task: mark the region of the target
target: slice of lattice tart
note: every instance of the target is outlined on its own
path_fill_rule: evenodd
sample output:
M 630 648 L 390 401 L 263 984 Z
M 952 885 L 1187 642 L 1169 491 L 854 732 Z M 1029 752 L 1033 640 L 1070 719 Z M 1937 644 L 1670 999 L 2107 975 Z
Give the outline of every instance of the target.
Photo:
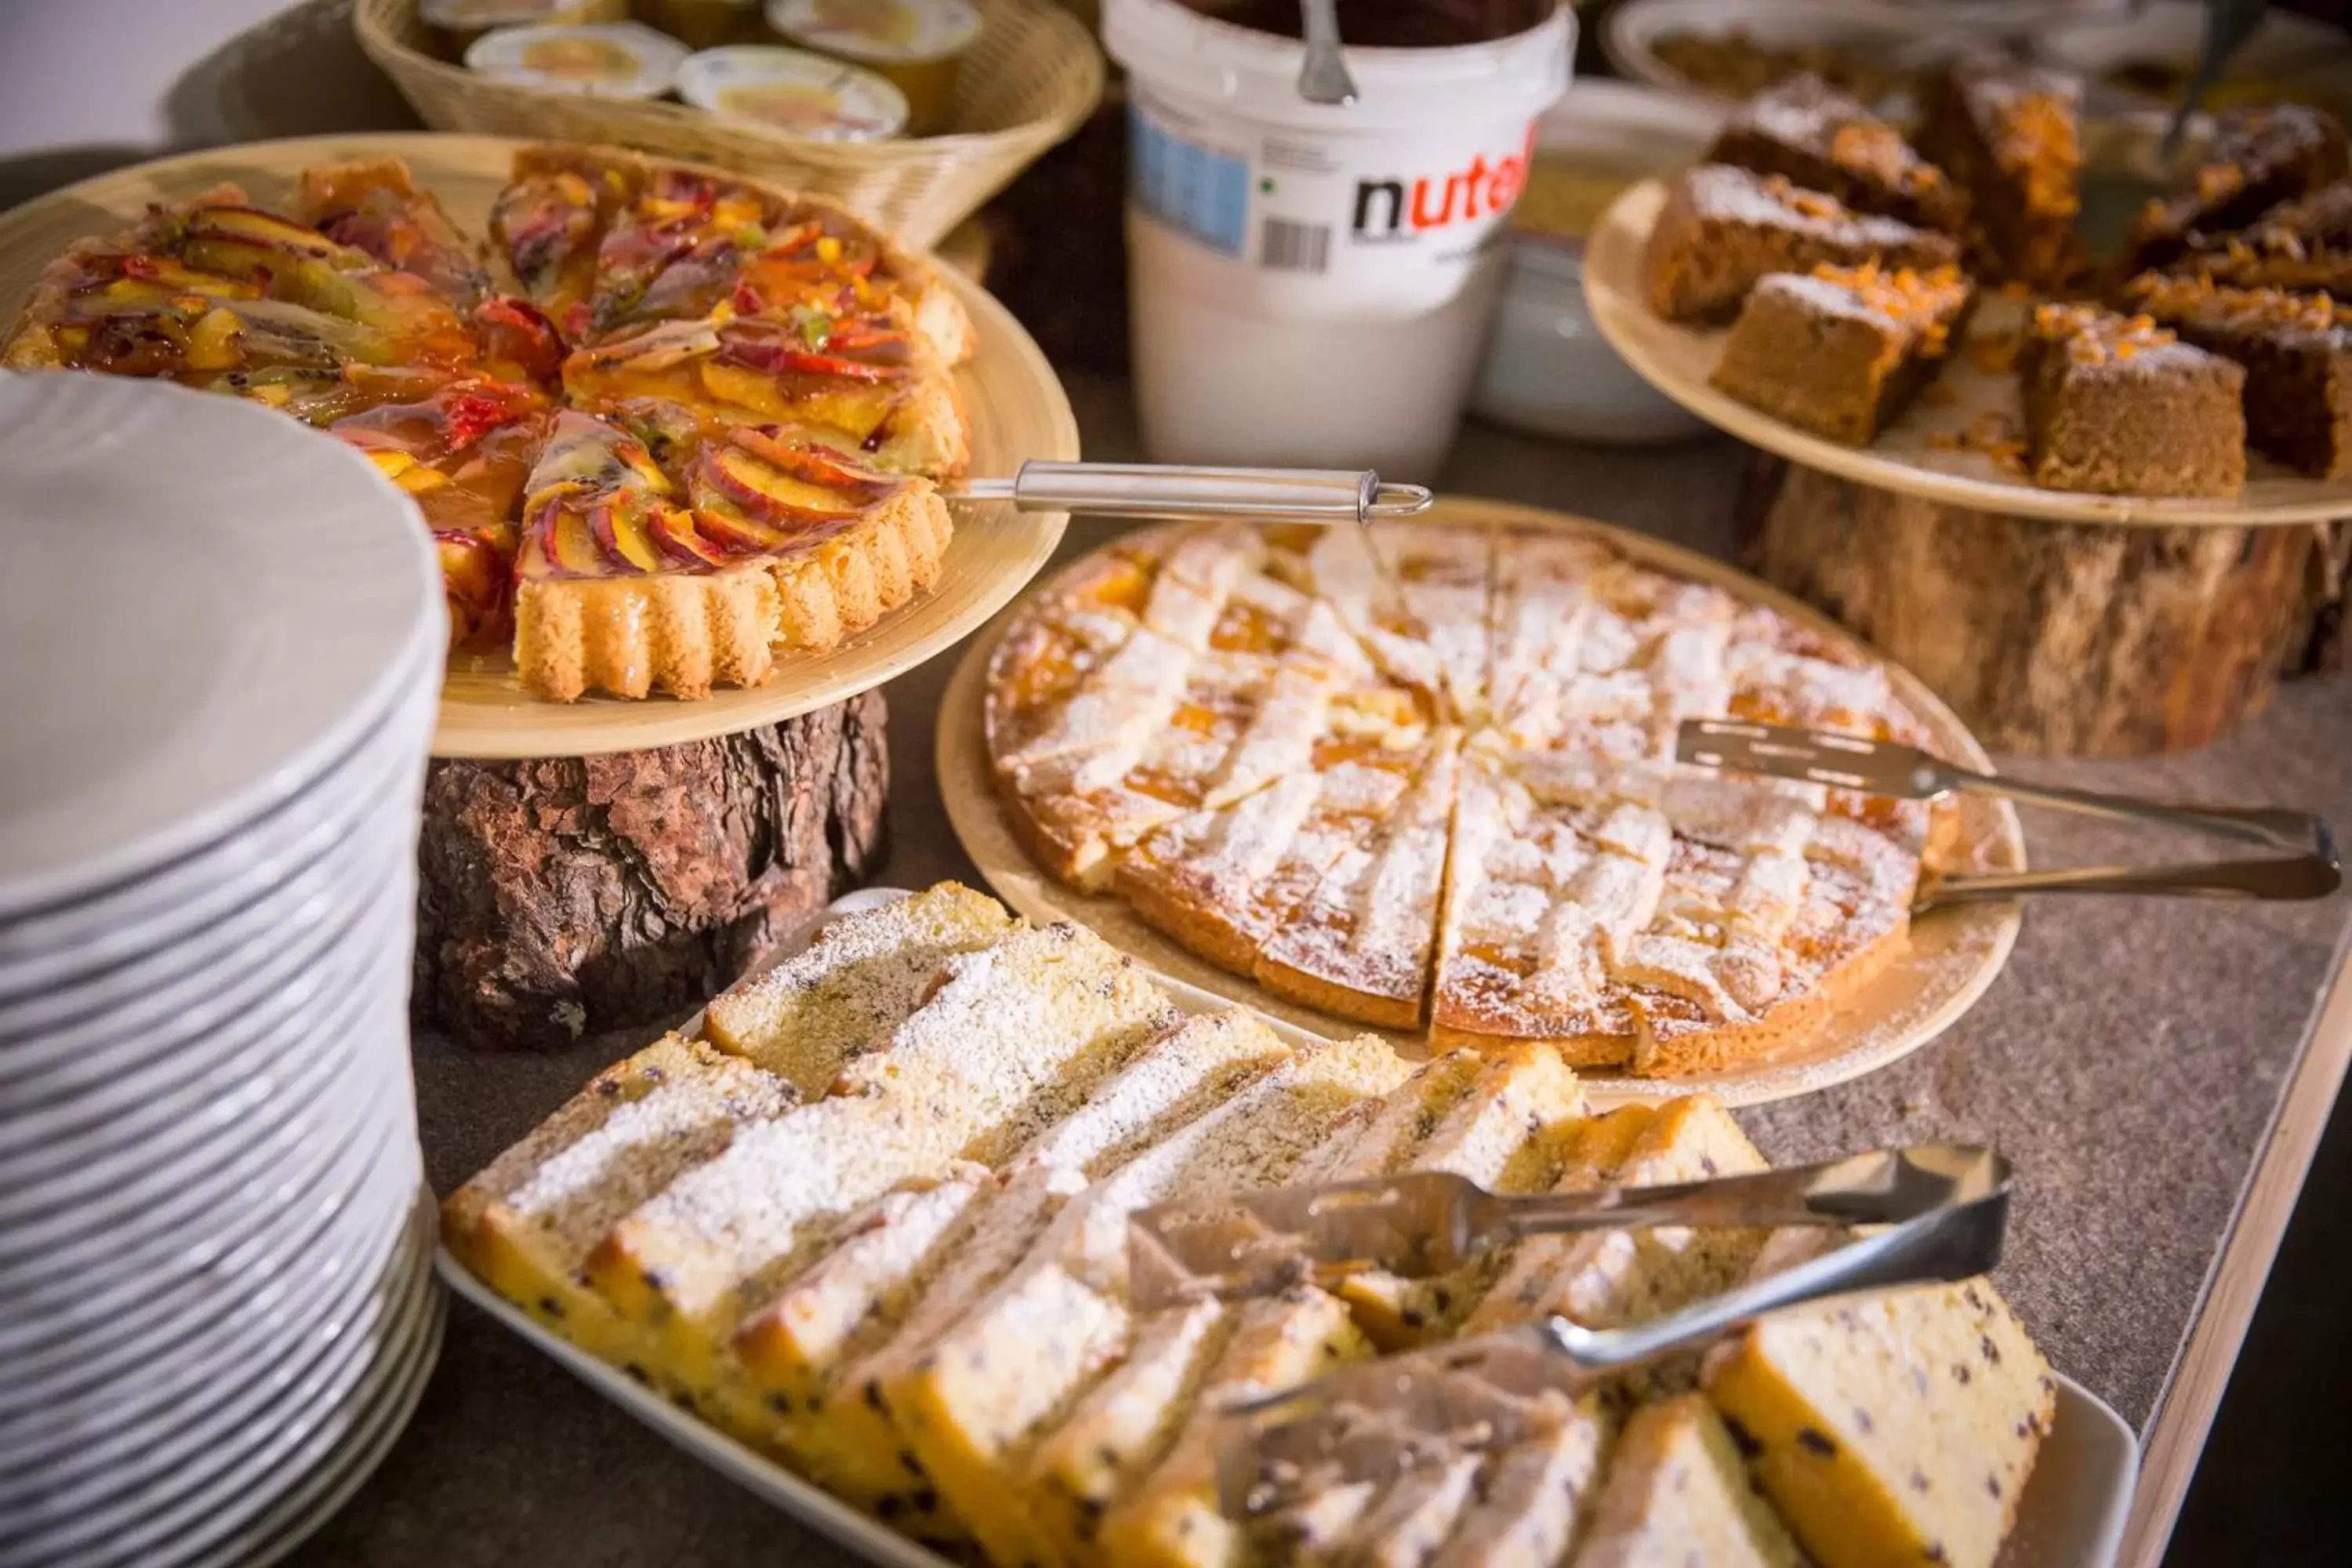
M 527 487 L 516 595 L 516 663 L 526 690 L 566 701 L 593 689 L 637 699 L 656 690 L 697 699 L 720 685 L 754 686 L 769 676 L 778 647 L 822 653 L 932 584 L 952 528 L 945 506 L 927 479 L 882 473 L 837 452 L 753 426 L 725 430 L 694 451 L 677 480 L 655 461 L 645 442 L 619 424 L 572 410 L 559 417 Z

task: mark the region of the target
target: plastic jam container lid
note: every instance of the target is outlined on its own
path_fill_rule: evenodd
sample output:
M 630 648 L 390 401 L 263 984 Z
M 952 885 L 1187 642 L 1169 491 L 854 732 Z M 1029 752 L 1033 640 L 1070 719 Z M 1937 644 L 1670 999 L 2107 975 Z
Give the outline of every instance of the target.
M 690 56 L 677 72 L 677 91 L 688 102 L 730 121 L 757 125 L 781 134 L 812 141 L 855 142 L 882 140 L 904 133 L 909 107 L 899 89 L 877 74 L 803 50 L 748 44 L 707 50 Z
M 568 25 L 623 21 L 627 16 L 627 0 L 421 0 L 419 14 L 425 23 L 450 32 L 471 35 L 494 27 L 530 25 Z
M 669 93 L 689 52 L 682 44 L 660 32 L 631 22 L 593 25 L 507 27 L 486 34 L 468 47 L 464 59 L 468 68 L 493 79 L 547 90 L 619 99 L 647 100 Z
M 768 24 L 793 42 L 840 58 L 870 64 L 908 63 L 953 58 L 966 51 L 979 36 L 982 20 L 980 11 L 966 0 L 766 0 Z

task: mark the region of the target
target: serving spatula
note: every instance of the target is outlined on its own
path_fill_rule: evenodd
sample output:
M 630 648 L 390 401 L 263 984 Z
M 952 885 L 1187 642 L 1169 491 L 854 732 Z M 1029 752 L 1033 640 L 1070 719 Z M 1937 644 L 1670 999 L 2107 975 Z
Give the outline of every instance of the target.
M 1894 1224 L 2007 1186 L 2010 1167 L 1990 1149 L 1929 1144 L 1862 1153 L 1822 1163 L 1696 1182 L 1517 1196 L 1494 1194 L 1463 1176 L 1436 1172 L 1280 1188 L 1144 1209 L 1130 1217 L 1129 1289 L 1139 1310 L 1212 1297 L 1233 1298 L 1277 1294 L 1305 1280 L 1326 1285 L 1370 1269 L 1412 1279 L 1447 1274 L 1496 1247 L 1538 1234 L 1675 1226 L 1720 1227 Z

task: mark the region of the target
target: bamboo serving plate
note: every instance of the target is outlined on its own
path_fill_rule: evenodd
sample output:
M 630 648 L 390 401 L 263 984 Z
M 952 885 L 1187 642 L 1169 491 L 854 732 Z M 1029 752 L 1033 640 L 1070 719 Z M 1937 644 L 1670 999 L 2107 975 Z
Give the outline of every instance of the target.
M 1670 1079 L 1644 1079 L 1578 1069 L 1589 1098 L 1602 1107 L 1704 1090 L 1732 1106 L 1766 1103 L 1832 1087 L 1893 1063 L 1935 1038 L 1969 1008 L 2001 971 L 2021 922 L 2019 906 L 2012 902 L 1939 909 L 1914 922 L 1907 952 L 1871 981 L 1850 994 L 1815 1026 L 1770 1057 L 1751 1060 L 1735 1070 Z M 1426 1042 L 1416 1032 L 1384 1030 L 1293 1003 L 1197 956 L 1150 926 L 1118 899 L 1084 894 L 1055 879 L 1028 855 L 1004 821 L 986 750 L 982 716 L 988 662 L 1012 616 L 1010 611 L 972 642 L 941 700 L 936 740 L 940 784 L 950 826 L 991 887 L 1015 910 L 1034 921 L 1076 921 L 1155 971 L 1189 987 L 1247 1005 L 1310 1033 L 1336 1039 L 1377 1033 L 1411 1057 L 1427 1055 Z M 1644 564 L 1717 585 L 1857 649 L 1862 645 L 1821 613 L 1709 557 L 1591 520 L 1498 501 L 1442 499 L 1426 517 L 1428 521 L 1500 523 L 1594 534 Z M 1948 872 L 2022 870 L 2027 861 L 2018 816 L 2008 803 L 1964 795 L 1954 800 L 1960 824 Z M 1907 671 L 1888 666 L 1895 692 L 1928 726 L 1933 751 L 1971 768 L 1990 769 L 1987 753 L 1952 711 Z
M 1667 194 L 1664 183 L 1649 179 L 1624 191 L 1608 208 L 1588 243 L 1583 276 L 1587 306 L 1607 342 L 1645 380 L 1694 414 L 1742 440 L 1808 467 L 1880 489 L 1981 512 L 2071 522 L 2226 526 L 2323 521 L 2352 514 L 2352 479 L 2318 481 L 2251 453 L 2244 489 L 2237 498 L 2185 499 L 2091 495 L 2042 489 L 2002 468 L 1985 454 L 1936 444 L 1958 437 L 1978 420 L 1997 413 L 2020 428 L 2019 399 L 2012 372 L 1979 368 L 1965 345 L 1958 346 L 1927 393 L 1869 447 L 1850 447 L 1809 434 L 1719 392 L 1708 383 L 1727 333 L 1665 321 L 1649 310 L 1643 285 L 1643 250 Z M 1970 336 L 2011 332 L 2021 324 L 2029 306 L 1988 290 L 1979 305 Z
M 520 689 L 511 658 L 503 654 L 451 656 L 433 747 L 436 756 L 489 759 L 586 755 L 671 745 L 760 728 L 849 698 L 895 678 L 959 641 L 1003 606 L 1050 557 L 1068 520 L 1066 511 L 1016 512 L 1009 504 L 956 504 L 955 531 L 939 582 L 929 593 L 822 657 L 786 658 L 768 683 L 694 701 L 591 698 L 568 705 L 532 698 Z M 490 205 L 506 181 L 518 139 L 424 133 L 301 138 L 242 145 L 158 160 L 84 181 L 0 215 L 0 321 L 13 322 L 39 272 L 75 239 L 119 231 L 153 202 L 183 200 L 223 182 L 239 184 L 265 207 L 286 196 L 300 169 L 320 163 L 400 156 L 469 235 L 486 235 Z M 1024 458 L 1075 459 L 1079 453 L 1076 423 L 1058 381 L 1034 342 L 1005 310 L 956 268 L 941 267 L 939 274 L 971 314 L 979 353 L 955 374 L 958 395 L 971 428 L 973 474 L 1010 475 Z

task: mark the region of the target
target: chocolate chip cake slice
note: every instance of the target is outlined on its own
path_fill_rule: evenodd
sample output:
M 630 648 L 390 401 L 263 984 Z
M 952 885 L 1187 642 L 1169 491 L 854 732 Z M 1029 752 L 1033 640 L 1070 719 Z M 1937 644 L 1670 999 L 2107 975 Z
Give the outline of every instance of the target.
M 1951 1568 L 1990 1568 L 2011 1527 L 2054 1412 L 2055 1384 L 2024 1327 L 1988 1280 L 1889 1292 L 1772 1315 L 1710 1353 L 1704 1373 L 1705 1390 L 1747 1455 L 1750 1472 L 1812 1560 L 1828 1568 L 1861 1568 L 1890 1563 L 1934 1563 Z M 1754 1278 L 1792 1267 L 1838 1241 L 1839 1232 L 1777 1232 L 1755 1260 Z
M 1806 1560 L 1779 1519 L 1753 1489 L 1737 1447 L 1721 1417 L 1699 1395 L 1688 1394 L 1638 1409 L 1627 1423 L 1595 1508 L 1591 1532 L 1571 1560 L 1574 1568 L 1679 1568 L 1703 1563 L 1711 1568 L 1801 1568 Z
M 1856 211 L 1892 217 L 1914 226 L 1957 233 L 1967 215 L 1967 202 L 1945 171 L 1923 158 L 1895 130 L 1851 96 L 1811 73 L 1801 73 L 1753 97 L 1727 121 L 1706 160 L 1784 177 L 1800 186 L 1827 194 Z
M 1775 272 L 1805 273 L 1821 265 L 1853 267 L 1874 261 L 1891 268 L 1933 268 L 1959 259 L 1958 240 L 1888 216 L 1860 213 L 1822 191 L 1804 188 L 1784 175 L 1712 163 L 1686 171 L 1674 186 L 1647 242 L 1643 265 L 1651 309 L 1670 321 L 1727 322 L 1759 279 Z

